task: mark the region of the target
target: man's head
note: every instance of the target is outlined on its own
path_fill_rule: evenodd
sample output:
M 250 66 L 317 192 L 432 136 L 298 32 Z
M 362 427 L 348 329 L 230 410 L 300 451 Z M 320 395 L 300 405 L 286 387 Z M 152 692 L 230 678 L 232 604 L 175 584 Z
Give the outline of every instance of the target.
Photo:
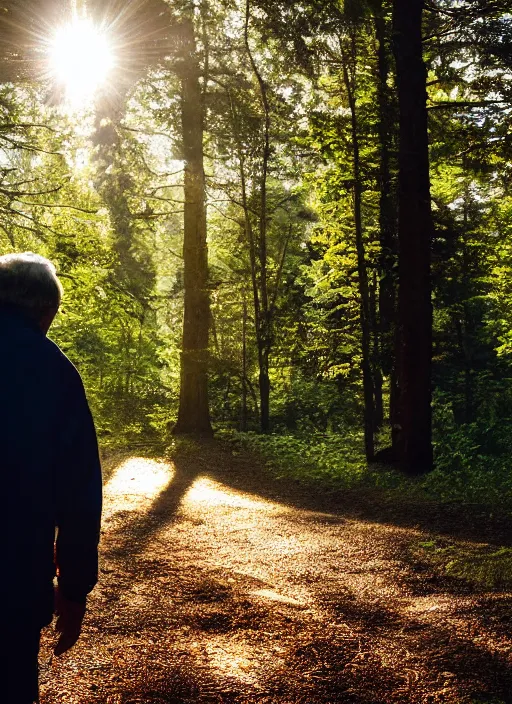
M 34 321 L 46 334 L 59 308 L 63 291 L 62 286 L 57 277 L 54 265 L 49 260 L 30 252 L 18 254 L 11 254 L 0 256 L 0 306 L 5 305 L 14 306 Z

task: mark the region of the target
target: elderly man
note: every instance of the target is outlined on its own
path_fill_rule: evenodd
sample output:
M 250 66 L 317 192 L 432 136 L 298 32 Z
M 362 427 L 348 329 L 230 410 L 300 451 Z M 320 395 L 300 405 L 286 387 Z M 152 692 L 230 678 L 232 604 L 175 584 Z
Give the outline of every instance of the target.
M 7 514 L 7 570 L 3 573 L 8 595 L 3 609 L 7 622 L 1 637 L 8 654 L 7 694 L 4 684 L 0 685 L 2 704 L 31 704 L 38 700 L 37 661 L 41 628 L 51 622 L 54 610 L 57 614 L 56 629 L 59 635 L 54 654 L 60 655 L 75 644 L 80 634 L 87 596 L 97 582 L 97 553 L 101 508 L 101 473 L 95 431 L 80 377 L 73 365 L 46 335 L 60 305 L 62 288 L 51 263 L 38 255 L 27 253 L 0 256 L 0 462 L 5 510 Z M 54 590 L 55 573 L 58 585 Z

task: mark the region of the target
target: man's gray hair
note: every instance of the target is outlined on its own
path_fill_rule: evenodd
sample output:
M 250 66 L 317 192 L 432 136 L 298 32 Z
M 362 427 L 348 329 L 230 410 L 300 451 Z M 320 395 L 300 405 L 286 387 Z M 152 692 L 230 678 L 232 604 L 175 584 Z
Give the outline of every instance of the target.
M 50 312 L 58 309 L 62 298 L 63 288 L 57 276 L 55 266 L 46 258 L 30 252 L 14 253 L 0 256 L 0 306 L 5 304 L 15 306 L 37 321 Z

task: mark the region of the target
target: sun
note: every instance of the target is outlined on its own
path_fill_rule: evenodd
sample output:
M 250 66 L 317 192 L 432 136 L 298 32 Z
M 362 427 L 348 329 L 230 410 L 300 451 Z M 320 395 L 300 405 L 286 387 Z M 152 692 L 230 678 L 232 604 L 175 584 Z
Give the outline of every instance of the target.
M 62 86 L 65 92 L 67 100 L 72 107 L 79 108 L 84 106 L 91 101 L 97 91 L 107 80 L 115 65 L 115 57 L 107 35 L 90 20 L 85 18 L 75 18 L 72 22 L 59 28 L 51 40 L 48 51 L 50 68 L 50 72 L 55 82 Z

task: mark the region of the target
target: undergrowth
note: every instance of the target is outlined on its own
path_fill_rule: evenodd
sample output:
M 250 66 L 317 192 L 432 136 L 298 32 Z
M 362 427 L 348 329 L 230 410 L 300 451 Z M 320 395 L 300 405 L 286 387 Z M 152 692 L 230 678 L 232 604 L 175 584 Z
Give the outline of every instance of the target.
M 285 477 L 329 489 L 358 489 L 375 491 L 383 498 L 400 503 L 408 501 L 427 504 L 458 504 L 472 511 L 478 506 L 490 517 L 495 512 L 512 516 L 512 477 L 507 457 L 486 455 L 468 437 L 444 438 L 436 444 L 436 468 L 424 477 L 410 478 L 397 471 L 367 464 L 363 452 L 363 439 L 361 433 L 351 432 L 342 435 L 315 433 L 304 435 L 278 434 L 262 435 L 225 430 L 218 433 L 219 438 L 228 444 L 233 452 L 248 451 L 262 458 L 271 474 L 280 478 Z M 512 547 L 499 548 L 483 545 L 449 544 L 431 541 L 419 546 L 422 561 L 426 561 L 447 576 L 459 579 L 485 589 L 505 589 L 512 587 Z
M 418 543 L 416 556 L 435 567 L 444 574 L 486 589 L 510 589 L 512 585 L 512 548 L 508 547 L 495 548 L 495 546 L 466 544 L 446 544 L 442 541 L 436 540 Z
M 387 469 L 380 465 L 368 465 L 363 453 L 363 441 L 361 433 L 354 431 L 348 432 L 344 435 L 312 432 L 307 435 L 293 434 L 270 434 L 242 433 L 231 430 L 220 430 L 217 435 L 221 440 L 228 443 L 233 451 L 246 450 L 257 454 L 264 460 L 268 469 L 277 477 L 287 477 L 309 483 L 319 484 L 331 489 L 358 488 L 378 489 L 401 499 L 432 501 L 439 503 L 479 504 L 499 508 L 512 514 L 512 474 L 509 467 L 508 457 L 496 457 L 477 454 L 468 460 L 461 461 L 467 451 L 462 442 L 455 447 L 444 440 L 436 445 L 436 468 L 426 476 L 415 478 L 408 477 L 395 470 Z

